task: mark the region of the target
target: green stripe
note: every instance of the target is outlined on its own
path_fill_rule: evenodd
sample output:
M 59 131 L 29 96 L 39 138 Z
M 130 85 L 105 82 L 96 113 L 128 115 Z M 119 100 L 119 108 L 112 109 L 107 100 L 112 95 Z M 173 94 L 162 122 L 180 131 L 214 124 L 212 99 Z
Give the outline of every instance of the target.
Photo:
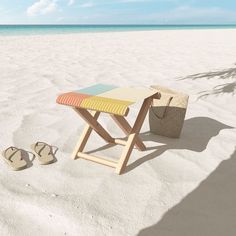
M 93 95 L 98 95 L 100 94 L 114 89 L 117 88 L 117 87 L 113 85 L 101 84 L 97 84 L 93 86 L 92 86 L 82 89 L 76 91 L 72 91 L 75 92 L 84 94 Z

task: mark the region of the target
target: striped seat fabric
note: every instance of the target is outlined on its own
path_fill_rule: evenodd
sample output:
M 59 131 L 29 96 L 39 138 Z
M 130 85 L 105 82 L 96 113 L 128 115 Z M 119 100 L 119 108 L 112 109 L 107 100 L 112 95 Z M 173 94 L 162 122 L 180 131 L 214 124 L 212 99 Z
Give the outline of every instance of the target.
M 76 91 L 66 93 L 59 95 L 57 99 L 57 103 L 70 106 L 82 108 L 90 110 L 94 110 L 123 116 L 127 115 L 129 109 L 128 106 L 134 103 L 139 99 L 148 97 L 156 93 L 156 90 L 146 89 L 122 88 L 118 88 L 112 85 L 97 84 L 93 86 L 83 89 Z

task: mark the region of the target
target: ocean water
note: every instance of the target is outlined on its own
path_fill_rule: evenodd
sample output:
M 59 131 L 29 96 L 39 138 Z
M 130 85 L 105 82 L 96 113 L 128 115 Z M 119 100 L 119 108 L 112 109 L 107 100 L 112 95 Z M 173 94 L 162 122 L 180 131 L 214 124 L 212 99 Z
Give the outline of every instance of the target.
M 62 34 L 73 33 L 96 32 L 100 32 L 133 31 L 139 31 L 162 30 L 184 30 L 189 29 L 187 30 L 196 29 L 236 29 L 236 25 L 0 25 L 0 36 L 4 35 L 8 36 L 9 35 L 31 35 L 54 34 Z

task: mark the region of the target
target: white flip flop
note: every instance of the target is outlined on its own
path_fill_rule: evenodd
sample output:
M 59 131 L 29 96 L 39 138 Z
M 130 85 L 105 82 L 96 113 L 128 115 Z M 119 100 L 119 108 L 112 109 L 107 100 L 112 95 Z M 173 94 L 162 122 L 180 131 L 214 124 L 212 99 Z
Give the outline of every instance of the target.
M 44 165 L 54 163 L 56 159 L 54 154 L 53 151 L 52 146 L 51 146 L 46 143 L 42 142 L 38 142 L 36 143 L 31 145 L 31 147 L 37 155 L 39 160 L 40 164 Z
M 2 152 L 2 155 L 4 160 L 12 169 L 18 171 L 16 170 L 21 170 L 27 167 L 27 163 L 25 159 L 24 161 L 23 154 L 23 150 L 15 147 L 10 147 L 8 148 Z

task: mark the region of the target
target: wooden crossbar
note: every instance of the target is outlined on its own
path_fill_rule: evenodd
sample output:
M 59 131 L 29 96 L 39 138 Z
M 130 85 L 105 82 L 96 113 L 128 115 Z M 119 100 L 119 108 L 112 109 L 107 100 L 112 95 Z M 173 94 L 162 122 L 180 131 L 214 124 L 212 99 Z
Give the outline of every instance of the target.
M 112 160 L 110 160 L 100 157 L 91 155 L 86 153 L 80 152 L 79 153 L 78 151 L 77 156 L 82 158 L 88 160 L 98 163 L 108 166 L 115 168 L 116 168 L 118 163 Z
M 127 141 L 120 139 L 115 139 L 115 143 L 121 145 L 125 146 L 127 142 Z
M 123 131 L 126 135 L 129 135 L 132 129 L 132 128 L 124 117 L 116 115 L 111 115 L 112 118 L 115 122 Z M 136 141 L 135 146 L 136 146 L 138 150 L 142 151 L 146 150 L 146 147 L 142 141 L 139 136 L 136 139 Z

